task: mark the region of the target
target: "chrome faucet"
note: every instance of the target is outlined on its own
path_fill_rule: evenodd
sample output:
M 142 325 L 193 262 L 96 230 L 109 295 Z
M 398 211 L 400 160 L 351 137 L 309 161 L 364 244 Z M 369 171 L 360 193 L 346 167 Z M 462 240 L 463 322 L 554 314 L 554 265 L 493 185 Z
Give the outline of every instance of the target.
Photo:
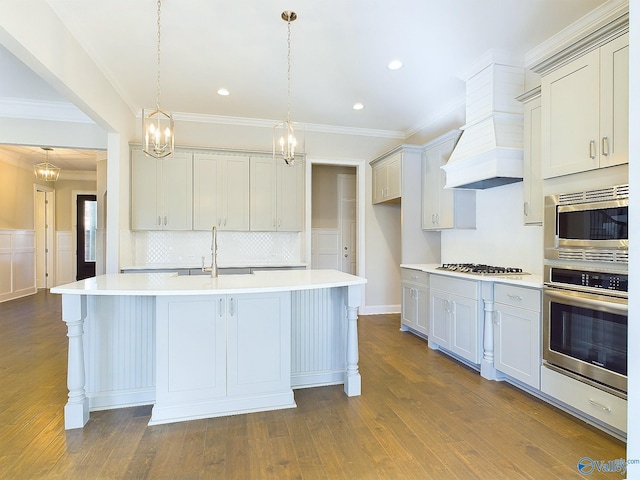
M 202 272 L 210 272 L 210 276 L 213 278 L 218 278 L 217 259 L 217 229 L 215 225 L 212 228 L 211 256 L 212 259 L 210 267 L 204 267 L 204 257 L 202 257 Z

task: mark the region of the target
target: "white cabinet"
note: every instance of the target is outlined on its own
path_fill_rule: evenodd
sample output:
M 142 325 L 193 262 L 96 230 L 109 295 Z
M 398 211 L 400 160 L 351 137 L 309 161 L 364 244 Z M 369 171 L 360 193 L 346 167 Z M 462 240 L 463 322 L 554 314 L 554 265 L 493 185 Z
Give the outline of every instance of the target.
M 239 413 L 260 409 L 282 408 L 295 406 L 291 389 L 290 316 L 290 292 L 254 294 L 197 296 L 161 296 L 156 299 L 156 352 L 158 360 L 156 367 L 156 399 L 150 424 Z
M 192 153 L 180 152 L 174 152 L 171 156 L 159 159 L 148 156 L 141 150 L 136 149 L 131 152 L 131 226 L 132 230 L 192 230 Z
M 370 163 L 372 170 L 372 204 L 388 202 L 393 203 L 399 203 L 402 191 L 402 152 L 398 151 L 393 151 L 387 156 L 375 160 Z
M 542 153 L 541 146 L 542 110 L 541 89 L 537 88 L 518 98 L 523 101 L 524 117 L 524 156 L 523 179 L 523 221 L 525 225 L 537 225 L 542 224 L 543 208 L 543 194 L 541 164 Z
M 538 389 L 540 388 L 541 348 L 541 294 L 539 290 L 503 284 L 494 284 L 494 310 L 493 314 L 494 332 L 494 362 L 496 370 L 502 372 L 519 381 Z
M 287 165 L 283 162 L 268 158 L 252 157 L 250 164 L 250 230 L 255 231 L 302 231 L 304 220 L 304 161 L 297 162 L 292 165 Z
M 627 33 L 542 77 L 542 139 L 543 177 L 548 178 L 615 165 L 628 163 L 628 93 L 629 89 L 628 78 L 629 65 Z
M 460 135 L 460 130 L 455 130 L 434 140 L 424 147 L 422 162 L 422 229 L 427 230 L 437 230 L 459 228 L 473 229 L 476 227 L 475 190 L 455 189 L 443 189 L 446 182 L 446 175 L 441 166 L 445 165 Z
M 193 210 L 193 230 L 209 230 L 215 225 L 220 230 L 249 231 L 249 156 L 215 154 L 195 153 L 193 160 L 194 175 Z
M 402 282 L 401 330 L 411 329 L 426 336 L 429 336 L 429 274 L 425 272 L 404 268 L 401 269 Z
M 441 275 L 430 275 L 430 324 L 429 347 L 435 349 L 444 349 L 474 364 L 479 364 L 483 353 L 482 346 L 483 318 L 480 299 L 480 282 Z

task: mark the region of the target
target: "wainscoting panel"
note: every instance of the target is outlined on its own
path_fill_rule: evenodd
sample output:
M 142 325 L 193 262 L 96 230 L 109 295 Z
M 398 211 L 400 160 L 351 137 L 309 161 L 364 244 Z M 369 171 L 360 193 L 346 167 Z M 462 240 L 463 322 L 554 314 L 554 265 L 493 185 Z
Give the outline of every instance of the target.
M 73 233 L 69 231 L 56 231 L 56 285 L 61 285 L 73 282 L 75 281 L 74 274 L 74 266 L 75 256 L 73 250 Z
M 98 410 L 153 403 L 155 398 L 155 297 L 137 296 L 89 296 L 87 308 L 88 312 L 84 330 L 84 347 L 87 383 L 85 388 L 91 410 Z
M 346 325 L 345 288 L 308 290 L 292 292 L 292 313 L 291 317 L 292 327 L 291 339 L 292 343 L 292 363 L 291 380 L 293 388 L 301 388 L 312 384 L 319 385 L 339 384 L 344 383 L 344 375 L 346 367 Z
M 35 232 L 28 230 L 0 230 L 0 302 L 36 293 L 35 262 L 36 258 L 35 239 Z

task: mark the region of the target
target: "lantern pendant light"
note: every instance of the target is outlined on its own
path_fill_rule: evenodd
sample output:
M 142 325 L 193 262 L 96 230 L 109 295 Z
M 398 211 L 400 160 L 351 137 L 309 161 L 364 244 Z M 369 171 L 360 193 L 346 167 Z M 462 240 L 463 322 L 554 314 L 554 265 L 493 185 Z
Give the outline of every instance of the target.
M 294 124 L 290 118 L 291 92 L 291 22 L 297 20 L 297 13 L 288 10 L 281 13 L 281 17 L 287 24 L 287 80 L 288 84 L 287 97 L 287 116 L 286 121 L 275 125 L 273 131 L 273 158 L 281 157 L 287 165 L 293 165 L 296 158 L 296 154 L 303 157 L 305 148 L 304 139 L 304 126 L 296 123 L 297 135 L 294 129 Z
M 142 109 L 144 144 L 144 152 L 149 155 L 156 158 L 162 158 L 173 154 L 175 141 L 174 136 L 174 122 L 171 114 L 160 109 L 160 98 L 161 94 L 160 81 L 160 55 L 161 33 L 161 0 L 157 0 L 157 48 L 156 109 L 148 114 Z
M 54 150 L 50 147 L 40 147 L 45 151 L 46 155 L 46 161 L 38 164 L 34 165 L 34 174 L 37 179 L 45 181 L 57 181 L 60 173 L 60 168 L 50 163 L 49 162 L 49 152 Z

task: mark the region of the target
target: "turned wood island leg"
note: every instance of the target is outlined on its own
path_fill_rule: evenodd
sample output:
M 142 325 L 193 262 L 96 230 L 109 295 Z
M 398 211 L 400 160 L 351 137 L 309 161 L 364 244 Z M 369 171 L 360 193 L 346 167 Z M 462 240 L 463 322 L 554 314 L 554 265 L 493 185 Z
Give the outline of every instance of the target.
M 83 327 L 87 312 L 87 297 L 83 295 L 66 295 L 62 295 L 62 312 L 63 320 L 67 325 L 69 342 L 68 351 L 68 366 L 67 383 L 69 391 L 67 404 L 64 409 L 65 429 L 82 428 L 87 422 L 89 418 L 89 401 L 85 393 L 85 372 L 83 342 Z
M 359 354 L 358 350 L 357 315 L 360 299 L 361 285 L 348 287 L 347 302 L 346 311 L 347 309 L 347 367 L 345 375 L 344 390 L 347 396 L 359 396 L 361 393 L 361 377 L 358 367 Z

